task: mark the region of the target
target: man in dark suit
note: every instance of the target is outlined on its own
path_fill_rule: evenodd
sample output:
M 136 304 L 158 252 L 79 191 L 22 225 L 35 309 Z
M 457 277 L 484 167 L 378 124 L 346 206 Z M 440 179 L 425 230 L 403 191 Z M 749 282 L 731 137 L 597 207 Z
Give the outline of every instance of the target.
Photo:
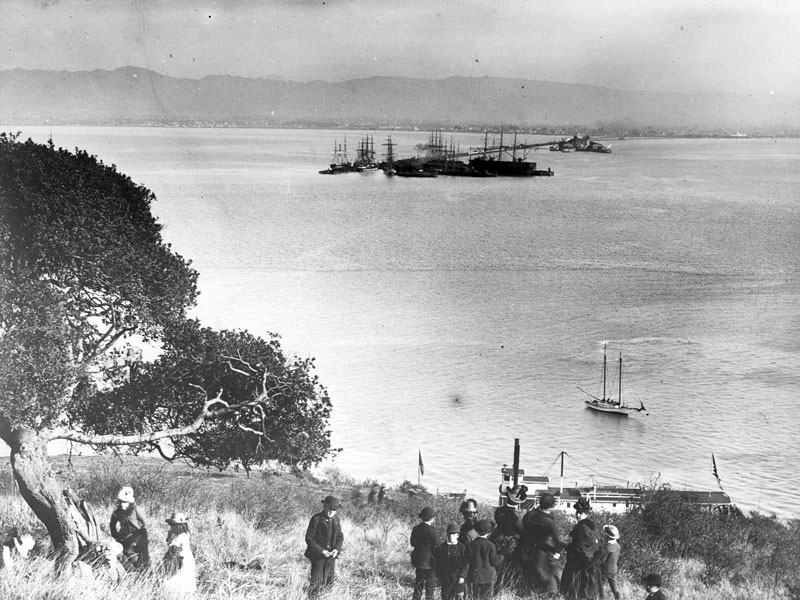
M 323 589 L 332 585 L 335 579 L 335 565 L 336 559 L 342 550 L 343 536 L 339 518 L 336 514 L 340 507 L 340 500 L 333 496 L 328 496 L 322 501 L 324 510 L 312 516 L 305 537 L 307 548 L 304 554 L 311 562 L 309 597 L 316 597 Z
M 418 515 L 422 522 L 413 528 L 410 537 L 410 543 L 413 548 L 411 555 L 412 564 L 415 568 L 415 584 L 413 594 L 413 600 L 420 600 L 424 588 L 426 600 L 433 600 L 436 583 L 435 572 L 435 557 L 439 543 L 438 535 L 432 525 L 435 518 L 435 511 L 426 505 Z

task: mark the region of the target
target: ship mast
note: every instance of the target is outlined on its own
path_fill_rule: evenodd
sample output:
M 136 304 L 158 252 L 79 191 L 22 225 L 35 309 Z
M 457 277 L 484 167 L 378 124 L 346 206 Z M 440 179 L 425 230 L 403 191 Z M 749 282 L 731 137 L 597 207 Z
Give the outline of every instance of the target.
M 498 161 L 502 160 L 503 137 L 503 128 L 501 125 L 500 139 L 500 143 L 498 147 Z
M 512 160 L 516 162 L 516 155 L 517 137 L 517 133 L 515 129 L 514 138 L 514 146 L 512 152 Z

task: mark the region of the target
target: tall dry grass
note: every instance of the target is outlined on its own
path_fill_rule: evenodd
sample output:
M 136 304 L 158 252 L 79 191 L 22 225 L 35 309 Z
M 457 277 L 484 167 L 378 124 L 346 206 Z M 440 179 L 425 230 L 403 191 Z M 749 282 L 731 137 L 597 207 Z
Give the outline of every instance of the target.
M 364 490 L 370 482 L 355 482 L 333 470 L 318 479 L 258 473 L 249 478 L 241 474 L 198 473 L 182 466 L 166 466 L 154 460 L 93 458 L 71 470 L 59 465 L 73 490 L 92 504 L 105 535 L 116 492 L 122 484 L 134 486 L 138 503 L 148 518 L 152 558 L 157 565 L 166 550 L 166 517 L 174 510 L 186 511 L 191 517 L 192 543 L 198 566 L 198 599 L 241 600 L 260 598 L 305 599 L 310 563 L 303 557 L 305 532 L 310 516 L 321 509 L 321 499 L 330 492 L 341 496 L 346 504 L 340 513 L 346 546 L 337 566 L 337 584 L 325 595 L 329 600 L 372 599 L 398 600 L 410 598 L 413 578 L 408 541 L 411 529 L 418 521 L 417 514 L 426 502 L 438 508 L 437 526 L 442 531 L 448 522 L 459 522 L 458 503 L 447 499 L 410 497 L 390 489 L 390 502 L 382 506 L 366 503 Z M 599 526 L 611 521 L 622 530 L 622 598 L 644 598 L 645 593 L 639 582 L 644 571 L 656 570 L 664 574 L 669 598 L 691 600 L 799 600 L 792 590 L 800 571 L 800 527 L 797 523 L 783 524 L 761 517 L 722 521 L 712 515 L 653 496 L 650 506 L 623 516 L 598 514 L 594 518 Z M 15 525 L 37 537 L 35 556 L 12 573 L 0 573 L 0 598 L 4 600 L 159 600 L 164 598 L 158 571 L 130 576 L 116 584 L 97 578 L 57 577 L 47 556 L 49 544 L 43 528 L 17 493 L 7 472 L 0 474 L 0 526 Z M 572 524 L 569 515 L 558 514 L 557 522 L 565 537 Z M 519 596 L 505 591 L 497 600 L 520 600 Z M 492 516 L 493 507 L 481 505 L 480 516 Z

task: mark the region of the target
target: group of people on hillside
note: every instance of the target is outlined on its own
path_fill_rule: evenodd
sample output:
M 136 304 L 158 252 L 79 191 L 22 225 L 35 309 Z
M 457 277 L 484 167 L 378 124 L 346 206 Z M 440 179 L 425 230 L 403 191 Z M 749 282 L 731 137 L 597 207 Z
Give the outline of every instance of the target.
M 568 600 L 596 600 L 604 598 L 606 585 L 615 600 L 620 600 L 617 576 L 620 551 L 618 527 L 607 525 L 602 528 L 602 538 L 598 539 L 594 522 L 590 519 L 591 507 L 588 498 L 581 498 L 574 506 L 577 523 L 571 530 L 569 543 L 562 542 L 552 514 L 557 501 L 553 495 L 546 493 L 539 496 L 538 507 L 526 512 L 522 509 L 527 493 L 525 486 L 516 486 L 506 491 L 506 503 L 495 510 L 493 519 L 479 519 L 477 502 L 473 499 L 465 500 L 459 508 L 464 520 L 461 526 L 450 522 L 445 529 L 445 539 L 442 543 L 434 526 L 436 511 L 427 505 L 417 514 L 421 522 L 411 530 L 411 563 L 415 570 L 412 600 L 433 600 L 437 583 L 441 586 L 441 600 L 487 600 L 503 589 L 512 589 L 522 595 L 530 594 L 539 597 L 556 597 L 560 594 Z M 334 582 L 336 559 L 342 550 L 343 536 L 338 515 L 340 501 L 331 495 L 322 500 L 323 510 L 313 516 L 306 532 L 306 556 L 311 562 L 310 596 L 314 597 Z M 650 573 L 643 582 L 648 594 L 646 600 L 664 600 L 660 575 Z M 564 550 L 567 558 L 563 570 L 559 559 Z
M 133 488 L 127 486 L 121 488 L 116 499 L 116 506 L 111 516 L 109 526 L 111 535 L 121 547 L 119 563 L 125 572 L 140 572 L 151 568 L 148 532 L 146 520 L 136 504 Z M 169 527 L 166 539 L 167 550 L 162 560 L 162 569 L 164 574 L 163 587 L 171 597 L 190 597 L 196 590 L 196 565 L 190 542 L 189 520 L 183 512 L 174 512 L 165 521 Z

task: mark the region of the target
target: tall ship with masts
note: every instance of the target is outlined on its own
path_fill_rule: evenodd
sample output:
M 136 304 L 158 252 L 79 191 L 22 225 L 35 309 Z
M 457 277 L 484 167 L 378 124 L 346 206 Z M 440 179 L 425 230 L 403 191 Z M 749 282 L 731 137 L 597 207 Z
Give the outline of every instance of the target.
M 357 157 L 353 163 L 353 166 L 360 172 L 373 172 L 378 170 L 378 164 L 375 160 L 374 141 L 373 136 L 366 135 L 361 141 L 358 148 Z
M 386 144 L 383 144 L 387 147 L 386 158 L 383 169 L 386 176 L 391 177 L 397 174 L 394 167 L 394 145 L 392 141 L 391 135 L 389 135 Z
M 536 163 L 527 161 L 526 144 L 517 145 L 517 134 L 514 132 L 514 144 L 509 148 L 503 144 L 503 129 L 501 128 L 499 146 L 488 147 L 488 131 L 486 132 L 483 151 L 469 160 L 469 164 L 474 170 L 502 176 L 516 176 L 520 177 L 541 176 L 553 176 L 552 169 L 542 170 L 537 170 Z M 520 156 L 516 153 L 520 150 Z
M 358 170 L 348 158 L 346 137 L 343 145 L 335 141 L 334 144 L 333 160 L 328 169 L 319 171 L 320 174 L 339 174 L 357 172 Z
M 586 407 L 595 411 L 619 415 L 626 416 L 633 412 L 642 412 L 646 410 L 644 404 L 640 401 L 640 407 L 630 406 L 623 402 L 622 395 L 622 356 L 621 351 L 619 357 L 618 386 L 618 394 L 616 399 L 606 394 L 607 384 L 607 361 L 606 346 L 604 346 L 603 375 L 603 393 L 602 397 L 597 397 L 582 390 L 586 394 L 591 396 L 592 400 L 585 400 Z

